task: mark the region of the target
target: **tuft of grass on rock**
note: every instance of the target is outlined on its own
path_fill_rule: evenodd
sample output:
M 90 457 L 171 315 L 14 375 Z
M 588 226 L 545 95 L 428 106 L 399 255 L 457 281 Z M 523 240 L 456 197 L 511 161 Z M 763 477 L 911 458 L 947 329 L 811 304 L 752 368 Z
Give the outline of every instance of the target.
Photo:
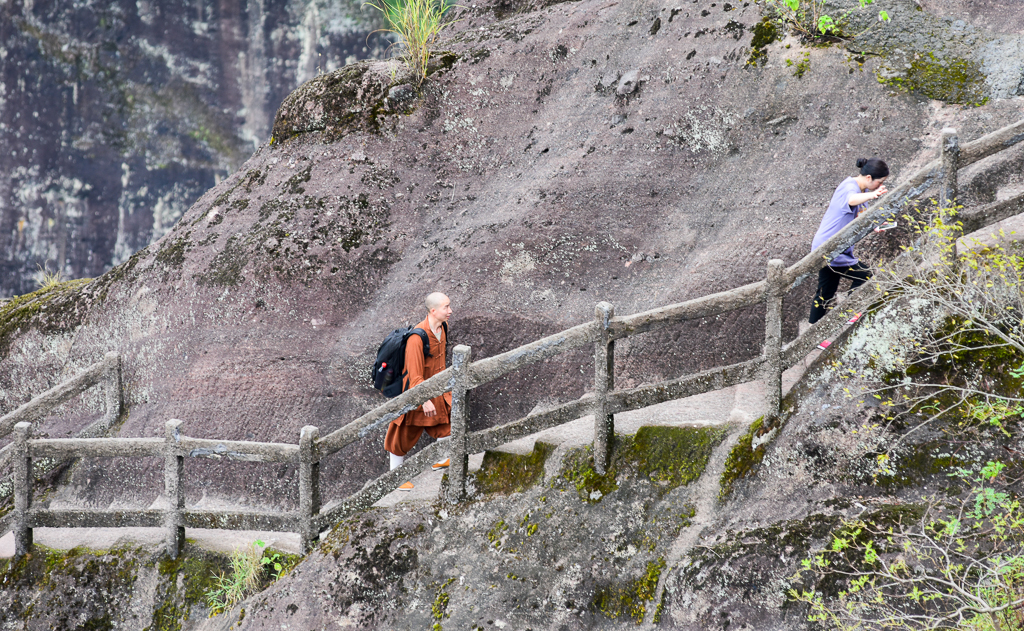
M 383 30 L 399 36 L 399 45 L 403 49 L 403 56 L 420 83 L 426 78 L 432 46 L 438 41 L 440 32 L 455 21 L 444 18 L 451 7 L 457 6 L 447 0 L 371 0 L 365 3 L 383 13 L 390 27 Z

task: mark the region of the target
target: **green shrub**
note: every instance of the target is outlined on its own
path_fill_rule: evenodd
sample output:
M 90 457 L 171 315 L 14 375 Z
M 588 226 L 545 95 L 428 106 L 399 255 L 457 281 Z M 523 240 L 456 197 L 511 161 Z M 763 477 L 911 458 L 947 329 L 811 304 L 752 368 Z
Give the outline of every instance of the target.
M 940 495 L 926 498 L 925 510 L 890 514 L 896 519 L 885 519 L 883 514 L 848 520 L 830 536 L 829 546 L 802 562 L 802 569 L 792 578 L 799 587 L 789 590 L 790 598 L 810 605 L 808 620 L 846 631 L 881 631 L 885 629 L 957 629 L 976 631 L 1006 631 L 1022 629 L 1021 607 L 1024 602 L 1024 553 L 1024 520 L 1019 503 L 996 481 L 1005 465 L 992 461 L 976 472 L 958 470 L 955 475 L 973 484 L 971 491 L 954 502 Z
M 844 32 L 844 28 L 848 23 L 853 10 L 848 10 L 840 14 L 833 16 L 826 11 L 827 0 L 765 0 L 766 6 L 777 16 L 777 20 L 781 26 L 791 29 L 806 37 L 819 37 L 823 36 L 842 37 L 855 37 L 863 32 L 852 35 Z M 887 12 L 883 10 L 878 13 L 879 22 L 888 22 L 890 19 Z M 873 4 L 874 0 L 859 0 L 859 8 L 863 9 L 868 5 Z

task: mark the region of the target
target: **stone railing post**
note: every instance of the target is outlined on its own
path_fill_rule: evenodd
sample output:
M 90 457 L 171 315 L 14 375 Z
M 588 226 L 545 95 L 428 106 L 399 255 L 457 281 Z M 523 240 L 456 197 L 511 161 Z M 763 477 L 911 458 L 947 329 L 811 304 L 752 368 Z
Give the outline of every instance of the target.
M 466 481 L 468 470 L 468 402 L 467 398 L 468 388 L 468 370 L 470 365 L 471 347 L 459 344 L 453 349 L 452 364 L 452 395 L 450 453 L 451 462 L 448 471 L 447 502 L 455 504 L 466 498 Z
M 785 291 L 784 281 L 785 263 L 779 259 L 773 259 L 768 262 L 765 292 L 766 314 L 766 325 L 764 338 L 762 375 L 765 391 L 765 414 L 772 416 L 777 415 L 780 410 L 782 394 L 782 376 L 783 368 L 781 359 L 783 302 Z
M 33 530 L 28 524 L 28 512 L 31 506 L 33 481 L 32 476 L 32 463 L 28 448 L 28 440 L 31 434 L 32 426 L 29 422 L 18 422 L 14 428 L 14 472 L 15 546 L 15 556 L 20 557 L 30 552 L 33 544 Z
M 614 388 L 614 340 L 610 339 L 609 324 L 614 315 L 614 306 L 606 302 L 596 304 L 595 315 L 599 330 L 594 346 L 595 378 L 594 409 L 594 441 L 593 448 L 595 467 L 598 473 L 605 474 L 610 463 L 611 453 L 614 442 L 614 416 L 608 413 L 608 395 Z
M 298 525 L 303 553 L 307 553 L 313 549 L 319 541 L 319 530 L 316 524 L 316 518 L 319 514 L 321 506 L 320 479 L 320 462 L 317 444 L 320 437 L 318 428 L 314 426 L 305 426 L 301 429 L 299 443 L 299 514 Z
M 122 390 L 121 356 L 115 352 L 109 352 L 105 354 L 105 359 L 109 366 L 105 386 L 105 396 L 106 410 L 103 422 L 104 430 L 109 429 L 119 419 L 123 409 Z
M 952 128 L 944 128 L 941 133 L 941 153 L 943 173 L 943 179 L 940 194 L 940 204 L 942 208 L 955 208 L 958 196 L 958 173 L 960 162 L 960 145 L 957 130 Z M 958 264 L 957 243 L 954 239 L 950 253 L 950 260 L 955 271 Z
M 184 513 L 185 499 L 183 480 L 184 456 L 179 454 L 178 443 L 182 421 L 178 420 L 168 420 L 165 425 L 166 452 L 165 457 L 165 494 L 170 505 L 166 513 L 164 525 L 166 532 L 166 553 L 172 559 L 176 559 L 182 551 L 185 541 Z
M 960 158 L 960 145 L 957 130 L 952 128 L 944 128 L 941 133 L 941 145 L 943 177 L 940 199 L 941 207 L 949 208 L 955 205 L 958 194 L 958 173 Z

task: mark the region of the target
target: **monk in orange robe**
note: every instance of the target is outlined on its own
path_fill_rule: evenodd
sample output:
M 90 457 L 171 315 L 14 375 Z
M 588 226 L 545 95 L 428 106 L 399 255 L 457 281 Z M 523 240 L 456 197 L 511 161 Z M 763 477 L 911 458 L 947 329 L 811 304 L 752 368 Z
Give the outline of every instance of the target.
M 452 312 L 448 297 L 436 291 L 427 296 L 426 305 L 428 312 L 426 319 L 415 326 L 426 331 L 430 346 L 430 357 L 425 357 L 422 339 L 418 334 L 411 335 L 406 342 L 403 377 L 403 391 L 407 391 L 445 369 L 447 336 L 445 326 Z M 390 423 L 385 439 L 385 449 L 389 452 L 391 469 L 398 467 L 404 462 L 404 457 L 415 445 L 424 431 L 438 440 L 447 440 L 450 436 L 451 393 L 449 392 L 428 401 Z M 442 469 L 450 465 L 450 459 L 433 465 L 434 470 Z M 411 482 L 406 482 L 398 490 L 410 490 L 414 488 Z

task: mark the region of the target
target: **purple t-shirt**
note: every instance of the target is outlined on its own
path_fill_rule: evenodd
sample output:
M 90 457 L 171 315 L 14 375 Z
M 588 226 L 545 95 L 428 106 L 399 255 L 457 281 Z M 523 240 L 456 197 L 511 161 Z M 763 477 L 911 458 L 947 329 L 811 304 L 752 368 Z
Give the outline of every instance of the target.
M 850 177 L 845 180 L 837 187 L 812 243 L 812 251 L 816 249 L 830 238 L 839 232 L 857 217 L 858 212 L 864 209 L 865 203 L 855 207 L 850 206 L 848 202 L 851 196 L 862 192 L 854 177 Z M 858 259 L 853 255 L 853 245 L 829 262 L 832 267 L 845 267 L 852 266 L 858 263 Z

